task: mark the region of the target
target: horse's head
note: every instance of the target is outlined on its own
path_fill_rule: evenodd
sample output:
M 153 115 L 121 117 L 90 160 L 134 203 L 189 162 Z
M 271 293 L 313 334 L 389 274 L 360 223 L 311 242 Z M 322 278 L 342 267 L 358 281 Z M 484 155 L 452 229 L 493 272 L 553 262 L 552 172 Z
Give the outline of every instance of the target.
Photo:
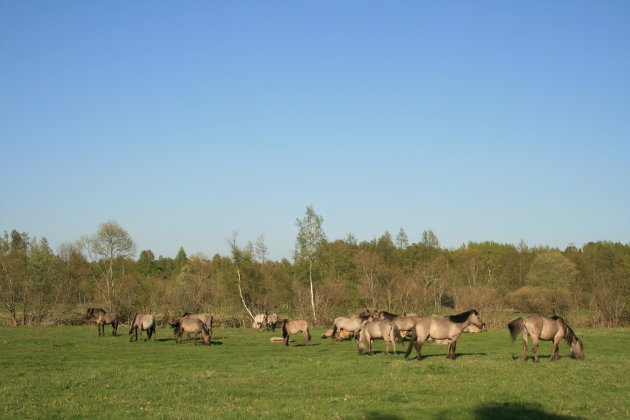
M 584 360 L 585 356 L 583 350 L 583 344 L 581 340 L 577 339 L 575 339 L 571 346 L 571 350 L 572 354 L 573 357 L 579 360 Z
M 478 312 L 475 310 L 471 310 L 470 313 L 469 317 L 470 323 L 474 325 L 483 331 L 487 330 L 486 329 L 485 324 L 481 319 Z
M 86 310 L 85 320 L 92 320 L 96 318 L 96 314 L 98 310 L 98 308 L 90 308 Z

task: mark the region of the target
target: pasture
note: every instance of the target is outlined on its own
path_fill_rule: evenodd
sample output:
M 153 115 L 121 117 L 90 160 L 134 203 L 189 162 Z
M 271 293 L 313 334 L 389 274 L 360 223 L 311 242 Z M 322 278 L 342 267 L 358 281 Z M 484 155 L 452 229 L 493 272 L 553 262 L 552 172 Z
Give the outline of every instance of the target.
M 174 344 L 172 329 L 158 328 L 156 342 L 128 342 L 127 327 L 118 328 L 124 335 L 99 337 L 95 326 L 60 327 L 0 327 L 0 417 L 5 418 L 259 418 L 349 418 L 382 419 L 427 418 L 433 419 L 532 418 L 552 419 L 577 418 L 630 418 L 630 335 L 628 329 L 574 329 L 584 343 L 585 361 L 571 360 L 568 345 L 562 341 L 559 361 L 550 362 L 551 342 L 541 343 L 541 363 L 523 362 L 520 339 L 512 343 L 507 329 L 491 329 L 487 333 L 462 335 L 457 348 L 458 360 L 446 360 L 446 345 L 427 344 L 423 349 L 424 360 L 403 360 L 408 341 L 397 346 L 398 355 L 383 355 L 383 340 L 374 341 L 375 356 L 358 356 L 355 342 L 336 342 L 319 338 L 324 329 L 313 329 L 313 346 L 303 346 L 303 336 L 297 335 L 289 347 L 269 342 L 269 338 L 282 334 L 248 329 L 214 329 L 212 345 Z

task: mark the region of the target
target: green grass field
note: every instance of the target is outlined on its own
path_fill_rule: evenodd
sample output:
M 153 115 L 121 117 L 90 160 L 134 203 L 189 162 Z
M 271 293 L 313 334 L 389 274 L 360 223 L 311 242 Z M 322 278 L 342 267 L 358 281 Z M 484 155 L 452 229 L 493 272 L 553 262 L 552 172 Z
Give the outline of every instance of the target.
M 403 355 L 383 355 L 383 341 L 375 341 L 376 355 L 358 356 L 354 342 L 335 342 L 319 339 L 322 330 L 313 330 L 313 345 L 306 348 L 300 335 L 290 347 L 268 342 L 270 337 L 282 334 L 242 329 L 215 329 L 212 346 L 174 343 L 171 330 L 158 329 L 158 341 L 130 343 L 122 326 L 119 330 L 124 336 L 98 338 L 95 327 L 0 327 L 0 417 L 5 418 L 241 418 L 246 417 L 402 419 L 406 418 L 465 419 L 504 418 L 508 419 L 630 418 L 630 335 L 628 329 L 575 329 L 584 343 L 586 361 L 570 359 L 566 342 L 561 344 L 561 361 L 551 362 L 544 358 L 539 364 L 521 361 L 521 343 L 511 343 L 507 329 L 463 335 L 458 345 L 459 358 L 454 361 L 445 358 L 446 346 L 428 344 L 422 349 L 426 359 L 405 361 Z M 541 345 L 541 356 L 550 356 L 551 343 Z M 397 350 L 406 351 L 407 341 Z

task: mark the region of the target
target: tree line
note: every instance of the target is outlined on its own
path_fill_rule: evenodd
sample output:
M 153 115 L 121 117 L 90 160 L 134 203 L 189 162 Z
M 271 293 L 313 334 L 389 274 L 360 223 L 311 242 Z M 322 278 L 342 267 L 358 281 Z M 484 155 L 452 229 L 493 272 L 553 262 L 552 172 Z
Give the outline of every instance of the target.
M 229 241 L 232 254 L 209 257 L 200 254 L 188 256 L 182 247 L 175 257 L 156 257 L 150 249 L 137 253 L 134 241 L 123 227 L 112 221 L 101 224 L 96 233 L 62 245 L 54 252 L 45 238 L 38 239 L 14 230 L 0 234 L 0 297 L 8 324 L 17 325 L 72 322 L 78 307 L 98 305 L 117 311 L 124 317 L 138 311 L 167 313 L 210 312 L 230 325 L 243 325 L 257 313 L 276 312 L 285 316 L 304 318 L 318 325 L 329 325 L 335 317 L 366 307 L 398 312 L 437 313 L 451 310 L 510 311 L 564 315 L 570 311 L 585 311 L 591 325 L 612 327 L 630 323 L 630 245 L 604 241 L 590 242 L 579 248 L 570 245 L 565 250 L 549 247 L 528 247 L 523 241 L 517 245 L 492 242 L 470 242 L 456 249 L 442 248 L 432 230 L 425 230 L 417 242 L 411 242 L 403 228 L 394 236 L 387 232 L 370 241 L 359 241 L 351 234 L 342 239 L 328 240 L 323 230 L 323 219 L 309 205 L 303 218 L 296 220 L 297 233 L 295 252 L 290 260 L 270 261 L 263 236 L 240 245 L 236 234 Z

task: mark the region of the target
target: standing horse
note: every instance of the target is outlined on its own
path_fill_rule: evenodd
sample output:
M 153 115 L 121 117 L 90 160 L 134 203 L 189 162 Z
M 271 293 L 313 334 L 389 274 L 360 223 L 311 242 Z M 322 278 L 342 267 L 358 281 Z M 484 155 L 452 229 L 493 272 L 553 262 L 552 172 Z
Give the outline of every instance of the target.
M 267 318 L 265 314 L 256 314 L 254 318 L 252 326 L 253 329 L 259 329 L 259 331 L 263 331 L 264 328 L 266 323 L 266 318 Z
M 560 341 L 564 338 L 571 347 L 572 356 L 580 360 L 584 360 L 583 344 L 564 320 L 564 319 L 558 316 L 549 317 L 536 316 L 518 318 L 507 324 L 513 341 L 521 330 L 523 334 L 524 354 L 524 360 L 527 361 L 527 347 L 528 337 L 532 336 L 532 349 L 534 356 L 534 362 L 539 362 L 538 351 L 538 340 L 553 341 L 553 349 L 550 358 L 551 361 L 559 359 L 558 348 Z
M 421 319 L 419 316 L 412 316 L 409 315 L 405 316 L 398 316 L 394 318 L 391 322 L 397 326 L 399 330 L 407 332 L 412 330 L 417 322 Z M 402 337 L 401 340 L 402 342 Z
M 275 332 L 276 326 L 277 328 L 278 317 L 276 313 L 272 313 L 267 315 L 266 316 L 266 325 L 269 327 Z
M 395 314 L 384 311 L 380 311 L 377 316 L 377 320 L 381 321 L 384 320 L 393 321 L 395 317 L 401 316 L 396 314 Z
M 352 332 L 355 336 L 362 328 L 364 323 L 370 321 L 374 321 L 374 316 L 368 312 L 368 315 L 359 315 L 356 317 L 338 317 L 334 320 L 332 336 L 336 338 L 337 341 L 341 341 L 337 334 L 338 331 L 347 331 Z
M 301 331 L 305 339 L 305 345 L 310 345 L 311 341 L 311 336 L 308 327 L 307 321 L 301 320 L 289 321 L 288 319 L 284 319 L 282 326 L 282 330 L 285 346 L 289 346 L 289 337 L 291 334 L 295 334 Z
M 188 333 L 189 341 L 190 339 L 190 333 L 200 334 L 202 338 L 205 345 L 209 345 L 211 338 L 211 332 L 204 322 L 198 319 L 191 318 L 185 317 L 170 325 L 173 327 L 175 340 L 177 344 L 181 343 L 181 338 L 184 332 Z
M 112 324 L 112 335 L 115 336 L 117 335 L 117 328 L 120 321 L 118 315 L 114 312 L 107 312 L 101 308 L 88 308 L 85 319 L 88 321 L 94 321 L 97 323 L 98 331 L 98 336 L 105 336 L 105 325 Z
M 207 313 L 203 313 L 191 314 L 186 312 L 180 317 L 182 318 L 186 318 L 197 319 L 203 322 L 207 328 L 211 331 L 212 331 L 212 324 L 213 318 L 211 314 Z M 190 341 L 190 333 L 188 333 L 187 336 L 188 341 Z M 198 338 L 198 336 L 195 337 Z
M 421 360 L 421 350 L 422 346 L 429 338 L 436 339 L 449 339 L 447 358 L 456 359 L 456 347 L 457 341 L 463 330 L 471 324 L 483 329 L 483 324 L 476 310 L 471 310 L 460 314 L 446 317 L 442 319 L 422 318 L 414 325 L 411 341 L 404 358 L 409 356 L 414 345 L 417 352 L 417 359 Z
M 387 355 L 389 350 L 389 343 L 393 343 L 393 353 L 396 354 L 396 340 L 401 341 L 400 333 L 398 327 L 391 322 L 384 320 L 386 321 L 371 322 L 367 322 L 361 330 L 358 345 L 358 353 L 361 355 L 367 346 L 368 354 L 372 355 L 372 343 L 374 338 L 383 338 L 386 344 L 385 354 Z
M 147 331 L 147 339 L 144 341 L 150 340 L 153 335 L 156 334 L 156 322 L 154 316 L 149 314 L 136 314 L 130 328 L 129 333 L 129 340 L 134 342 L 134 331 L 135 333 L 135 341 L 139 340 L 138 339 L 138 329 L 140 329 L 140 336 L 142 339 L 142 331 Z M 154 337 L 157 339 L 157 336 Z

